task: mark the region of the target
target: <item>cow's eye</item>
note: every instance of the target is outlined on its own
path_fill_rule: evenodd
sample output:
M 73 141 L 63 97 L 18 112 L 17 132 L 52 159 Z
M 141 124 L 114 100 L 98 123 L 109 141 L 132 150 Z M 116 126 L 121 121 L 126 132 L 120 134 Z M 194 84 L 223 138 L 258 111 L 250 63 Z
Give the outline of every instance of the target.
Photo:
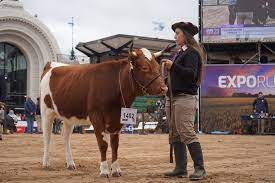
M 142 66 L 141 71 L 145 72 L 149 72 L 150 68 L 149 70 L 149 67 L 143 67 Z

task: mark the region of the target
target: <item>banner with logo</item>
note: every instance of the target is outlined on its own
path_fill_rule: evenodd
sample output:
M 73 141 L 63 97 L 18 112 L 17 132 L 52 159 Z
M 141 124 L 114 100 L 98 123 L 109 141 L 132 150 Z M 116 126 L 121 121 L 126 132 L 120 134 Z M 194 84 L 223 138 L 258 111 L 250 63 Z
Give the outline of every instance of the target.
M 241 127 L 241 115 L 249 115 L 253 113 L 253 101 L 256 99 L 259 92 L 263 92 L 264 95 L 268 102 L 270 114 L 275 114 L 275 65 L 207 65 L 204 71 L 204 75 L 201 87 L 201 127 L 203 132 L 209 133 L 216 130 L 223 131 L 229 131 L 237 134 Z

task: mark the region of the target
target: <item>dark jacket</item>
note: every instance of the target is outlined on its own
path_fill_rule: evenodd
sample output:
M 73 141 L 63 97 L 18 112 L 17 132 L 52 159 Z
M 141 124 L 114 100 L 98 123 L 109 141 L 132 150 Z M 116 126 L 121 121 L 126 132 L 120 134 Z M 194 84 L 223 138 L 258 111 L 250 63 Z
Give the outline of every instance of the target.
M 34 116 L 36 111 L 36 106 L 34 102 L 30 99 L 26 101 L 24 105 L 25 111 L 26 116 L 29 117 Z
M 256 110 L 256 113 L 268 113 L 269 111 L 268 107 L 268 103 L 266 99 L 264 98 L 258 98 L 254 100 L 253 105 L 253 109 Z
M 173 96 L 175 96 L 182 93 L 187 94 L 196 95 L 197 93 L 198 88 L 197 83 L 196 85 L 199 75 L 199 70 L 201 62 L 200 61 L 200 57 L 198 52 L 192 48 L 187 48 L 187 50 L 183 51 L 182 50 L 176 58 L 171 68 L 170 75 L 171 73 L 171 80 L 172 90 Z

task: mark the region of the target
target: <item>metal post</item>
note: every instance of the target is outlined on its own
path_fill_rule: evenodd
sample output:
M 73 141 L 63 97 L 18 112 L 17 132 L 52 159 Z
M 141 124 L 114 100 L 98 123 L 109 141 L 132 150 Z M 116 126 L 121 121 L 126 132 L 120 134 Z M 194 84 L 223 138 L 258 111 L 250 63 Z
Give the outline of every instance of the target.
M 144 121 L 144 112 L 142 112 L 142 134 L 146 133 L 144 131 L 145 122 Z
M 70 55 L 70 59 L 73 60 L 75 59 L 74 46 L 74 34 L 73 30 L 74 26 L 74 17 L 72 17 L 71 20 L 72 21 L 67 24 L 71 25 L 71 30 L 72 28 L 71 32 L 72 30 L 72 47 Z
M 260 42 L 257 44 L 258 48 L 258 63 L 260 63 L 261 55 L 261 42 Z

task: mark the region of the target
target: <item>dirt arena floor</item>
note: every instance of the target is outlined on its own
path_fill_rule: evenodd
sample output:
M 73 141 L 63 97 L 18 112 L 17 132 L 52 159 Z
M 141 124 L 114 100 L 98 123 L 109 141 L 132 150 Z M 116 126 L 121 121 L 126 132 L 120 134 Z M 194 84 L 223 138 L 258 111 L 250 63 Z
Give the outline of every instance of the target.
M 103 178 L 99 177 L 99 153 L 94 134 L 72 134 L 72 148 L 77 170 L 71 171 L 65 169 L 65 162 L 63 142 L 61 135 L 53 135 L 53 142 L 51 146 L 51 167 L 48 171 L 41 168 L 41 163 L 43 148 L 42 135 L 13 134 L 4 136 L 4 141 L 0 141 L 0 182 L 8 182 L 59 183 L 64 182 L 68 183 L 87 182 L 105 183 L 110 182 L 123 183 L 130 182 L 154 183 L 169 182 L 167 183 L 184 182 L 188 182 L 188 179 L 182 179 L 176 178 L 170 179 L 163 177 L 163 172 L 172 169 L 174 165 L 169 163 L 169 147 L 167 143 L 168 135 L 121 135 L 121 141 L 119 150 L 120 164 L 123 172 L 123 176 L 118 178 Z M 199 135 L 202 144 L 205 157 L 205 162 L 208 174 L 208 179 L 199 182 L 211 182 L 223 183 L 242 182 L 246 183 L 263 182 L 275 182 L 275 136 L 225 136 Z M 189 155 L 188 160 L 188 171 L 192 172 L 192 163 Z M 110 163 L 110 147 L 107 152 Z

